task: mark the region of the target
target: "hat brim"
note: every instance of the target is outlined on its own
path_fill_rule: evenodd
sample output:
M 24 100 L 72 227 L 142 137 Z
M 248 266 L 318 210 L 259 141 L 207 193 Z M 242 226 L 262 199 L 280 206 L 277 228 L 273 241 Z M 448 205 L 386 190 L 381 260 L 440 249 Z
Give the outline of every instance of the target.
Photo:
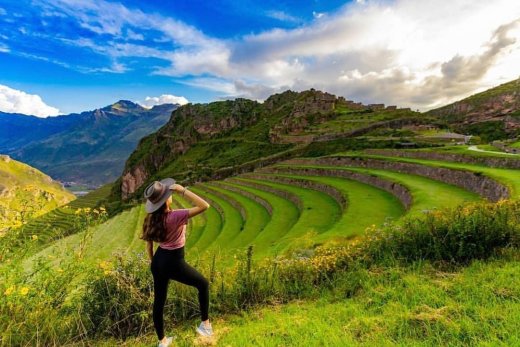
M 172 178 L 166 178 L 160 181 L 160 182 L 167 187 L 167 188 L 160 200 L 155 203 L 153 203 L 149 200 L 147 198 L 145 205 L 145 209 L 147 213 L 152 213 L 154 212 L 165 203 L 166 200 L 171 196 L 173 192 L 169 187 L 174 184 L 175 184 L 176 181 Z

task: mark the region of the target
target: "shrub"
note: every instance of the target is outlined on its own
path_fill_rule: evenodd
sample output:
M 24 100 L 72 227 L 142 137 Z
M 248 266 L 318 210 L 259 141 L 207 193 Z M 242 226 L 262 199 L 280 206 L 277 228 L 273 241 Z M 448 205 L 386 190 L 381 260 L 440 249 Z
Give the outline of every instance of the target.
M 426 213 L 426 215 L 407 219 L 402 225 L 393 224 L 384 230 L 378 230 L 371 234 L 365 244 L 365 254 L 375 259 L 379 259 L 391 257 L 407 261 L 424 260 L 443 261 L 465 264 L 474 259 L 483 259 L 492 255 L 497 249 L 510 246 L 518 247 L 520 242 L 520 201 L 512 200 L 502 200 L 497 203 L 469 203 L 453 209 L 435 210 Z

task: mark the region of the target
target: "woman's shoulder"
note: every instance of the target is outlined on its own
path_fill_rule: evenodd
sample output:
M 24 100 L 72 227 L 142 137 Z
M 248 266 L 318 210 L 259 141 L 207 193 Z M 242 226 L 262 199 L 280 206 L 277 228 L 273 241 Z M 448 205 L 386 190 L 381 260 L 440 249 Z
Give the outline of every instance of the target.
M 166 217 L 168 221 L 168 222 L 183 221 L 187 219 L 189 213 L 188 209 L 175 209 L 167 212 Z

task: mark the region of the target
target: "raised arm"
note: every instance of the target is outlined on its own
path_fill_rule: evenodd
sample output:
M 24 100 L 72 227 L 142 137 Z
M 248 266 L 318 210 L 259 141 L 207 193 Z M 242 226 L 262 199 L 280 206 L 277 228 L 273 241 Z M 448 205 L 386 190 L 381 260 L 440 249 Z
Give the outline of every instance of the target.
M 203 212 L 210 207 L 209 203 L 193 192 L 178 184 L 174 184 L 169 188 L 180 194 L 184 194 L 184 196 L 188 198 L 192 203 L 197 205 L 188 209 L 189 212 L 188 217 L 190 218 L 194 216 Z

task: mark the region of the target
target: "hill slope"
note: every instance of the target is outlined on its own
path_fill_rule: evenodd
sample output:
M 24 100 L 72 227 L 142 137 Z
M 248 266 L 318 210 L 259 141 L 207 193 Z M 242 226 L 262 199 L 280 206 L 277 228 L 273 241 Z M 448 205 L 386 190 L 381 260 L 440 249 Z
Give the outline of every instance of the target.
M 520 79 L 517 79 L 477 94 L 443 107 L 429 111 L 427 114 L 440 117 L 452 124 L 460 131 L 480 135 L 486 141 L 510 137 L 520 134 Z
M 23 163 L 13 160 L 8 156 L 0 155 L 0 230 L 5 227 L 15 226 L 27 221 L 32 217 L 38 216 L 70 201 L 74 200 L 75 196 L 49 177 L 41 172 Z
M 143 138 L 126 163 L 122 177 L 114 185 L 114 198 L 129 198 L 139 193 L 146 182 L 165 175 L 173 175 L 180 180 L 194 181 L 212 178 L 220 178 L 239 172 L 252 170 L 248 165 L 266 164 L 262 161 L 276 161 L 295 154 L 301 149 L 312 143 L 320 143 L 362 135 L 380 126 L 398 127 L 406 123 L 424 122 L 419 113 L 404 109 L 399 109 L 382 105 L 362 105 L 331 94 L 312 89 L 300 93 L 289 91 L 269 97 L 263 104 L 245 99 L 240 99 L 215 102 L 207 104 L 189 104 L 181 107 L 173 113 L 169 122 L 155 133 Z
M 4 114 L 0 115 L 0 129 L 4 129 L 6 137 L 0 142 L 0 150 L 16 159 L 27 163 L 62 181 L 69 181 L 96 186 L 113 181 L 121 173 L 125 160 L 135 147 L 139 139 L 155 131 L 168 121 L 172 111 L 178 106 L 168 104 L 156 106 L 151 109 L 146 109 L 129 101 L 122 100 L 110 106 L 78 114 L 43 119 L 30 116 Z

